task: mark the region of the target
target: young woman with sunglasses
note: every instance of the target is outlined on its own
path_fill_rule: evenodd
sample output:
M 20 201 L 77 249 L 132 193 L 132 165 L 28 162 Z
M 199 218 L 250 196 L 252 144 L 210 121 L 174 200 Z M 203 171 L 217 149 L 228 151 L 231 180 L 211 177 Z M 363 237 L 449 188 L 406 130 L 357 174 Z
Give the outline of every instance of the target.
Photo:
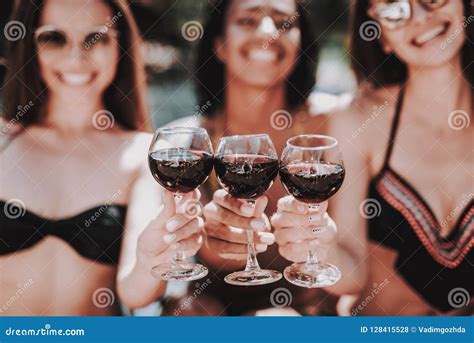
M 146 154 L 151 138 L 144 96 L 145 76 L 139 52 L 140 42 L 139 32 L 129 9 L 124 1 L 79 1 L 48 0 L 20 2 L 13 19 L 24 25 L 17 28 L 24 37 L 16 38 L 14 30 L 6 32 L 6 39 L 11 38 L 3 104 L 5 108 L 3 133 L 0 157 L 2 165 L 0 227 L 1 313 L 8 315 L 114 315 L 120 313 L 118 293 L 123 303 L 131 308 L 144 306 L 160 297 L 166 285 L 150 274 L 152 266 L 169 261 L 175 249 L 163 240 L 166 221 L 178 219 L 183 228 L 174 243 L 179 243 L 187 256 L 194 255 L 201 245 L 202 220 L 177 218 L 173 196 L 159 188 L 149 172 Z M 165 208 L 153 220 L 163 203 Z
M 359 294 L 351 304 L 346 296 L 340 303 L 340 313 L 356 315 L 424 315 L 444 313 L 472 314 L 473 275 L 474 213 L 472 171 L 474 166 L 472 150 L 473 126 L 468 124 L 472 118 L 474 77 L 473 30 L 466 25 L 473 13 L 470 1 L 454 0 L 422 1 L 357 0 L 354 11 L 351 53 L 355 71 L 361 84 L 358 95 L 348 110 L 331 117 L 330 131 L 337 137 L 343 154 L 347 173 L 343 187 L 330 205 L 338 229 L 337 242 L 329 252 L 328 260 L 341 268 L 342 280 L 327 290 L 336 294 Z M 292 260 L 301 260 L 298 251 L 301 243 L 293 241 L 284 256 Z M 372 24 L 373 35 L 365 28 Z

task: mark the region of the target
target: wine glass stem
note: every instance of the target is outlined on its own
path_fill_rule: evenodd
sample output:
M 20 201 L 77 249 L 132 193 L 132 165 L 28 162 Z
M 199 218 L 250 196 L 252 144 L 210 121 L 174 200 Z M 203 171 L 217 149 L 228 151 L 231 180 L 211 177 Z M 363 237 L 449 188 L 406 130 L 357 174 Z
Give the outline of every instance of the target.
M 254 242 L 253 231 L 249 230 L 247 231 L 248 245 L 248 251 L 247 262 L 246 266 L 245 271 L 260 270 L 260 267 L 257 260 L 256 251 Z
M 185 260 L 185 256 L 184 252 L 180 251 L 176 252 L 173 258 L 172 263 L 175 264 L 182 262 Z
M 309 249 L 306 261 L 306 267 L 309 268 L 315 268 L 318 264 L 316 253 Z M 318 203 L 314 203 L 316 204 L 310 204 L 309 206 L 309 210 L 312 211 L 318 211 L 320 206 Z
M 317 266 L 318 262 L 316 254 L 311 250 L 309 250 L 308 253 L 306 261 L 306 266 L 309 267 L 313 267 Z
M 183 251 L 179 251 L 175 253 L 172 260 L 172 264 L 177 264 L 182 262 L 185 261 L 185 255 Z M 179 204 L 183 197 L 183 196 L 184 195 L 175 193 L 174 196 L 175 203 L 177 211 L 178 213 L 179 208 Z
M 247 230 L 248 250 L 247 262 L 246 266 L 245 271 L 251 271 L 260 270 L 260 267 L 258 263 L 256 250 L 254 242 L 254 234 L 252 230 Z M 255 200 L 246 200 L 247 204 L 253 207 L 255 207 Z

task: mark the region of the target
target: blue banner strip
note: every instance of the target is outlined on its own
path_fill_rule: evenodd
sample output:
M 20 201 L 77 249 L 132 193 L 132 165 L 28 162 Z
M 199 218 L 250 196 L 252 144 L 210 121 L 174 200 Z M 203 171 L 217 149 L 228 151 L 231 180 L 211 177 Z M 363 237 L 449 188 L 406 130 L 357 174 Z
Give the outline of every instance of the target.
M 0 317 L 0 342 L 138 342 L 196 342 L 235 342 L 244 343 L 283 342 L 287 343 L 300 342 L 330 343 L 341 342 L 404 342 L 431 342 L 467 342 L 472 343 L 474 339 L 474 317 L 275 317 L 271 318 L 267 317 Z

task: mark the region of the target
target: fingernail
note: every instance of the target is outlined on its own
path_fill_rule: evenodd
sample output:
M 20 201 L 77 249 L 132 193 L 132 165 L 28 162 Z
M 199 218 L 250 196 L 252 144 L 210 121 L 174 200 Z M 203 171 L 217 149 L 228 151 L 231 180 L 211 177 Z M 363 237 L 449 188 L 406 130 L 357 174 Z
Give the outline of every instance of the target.
M 245 215 L 251 216 L 252 215 L 254 211 L 253 207 L 250 206 L 246 204 L 243 204 L 240 208 L 241 212 Z
M 266 250 L 267 249 L 267 245 L 263 244 L 257 244 L 256 246 L 256 250 L 260 252 L 262 252 Z
M 166 227 L 167 230 L 171 232 L 175 231 L 178 227 L 179 226 L 179 222 L 175 219 L 171 219 L 171 220 L 167 222 Z
M 260 240 L 264 243 L 268 245 L 269 245 L 273 244 L 275 240 L 275 236 L 272 234 L 268 233 L 264 233 L 260 236 Z
M 311 223 L 315 223 L 321 220 L 320 216 L 316 215 L 313 215 L 309 217 L 310 224 Z
M 317 239 L 313 239 L 315 240 L 311 240 L 309 243 L 309 246 L 315 246 L 319 245 L 319 240 Z
M 300 203 L 297 204 L 297 209 L 299 213 L 305 213 L 307 208 L 308 207 L 304 204 Z
M 175 250 L 179 250 L 181 246 L 181 244 L 179 243 L 175 243 L 170 247 Z
M 168 244 L 172 242 L 176 239 L 176 235 L 174 234 L 166 234 L 163 239 L 167 244 Z
M 252 219 L 250 223 L 251 228 L 255 229 L 256 230 L 261 230 L 265 228 L 265 223 L 262 219 L 256 218 L 254 219 Z

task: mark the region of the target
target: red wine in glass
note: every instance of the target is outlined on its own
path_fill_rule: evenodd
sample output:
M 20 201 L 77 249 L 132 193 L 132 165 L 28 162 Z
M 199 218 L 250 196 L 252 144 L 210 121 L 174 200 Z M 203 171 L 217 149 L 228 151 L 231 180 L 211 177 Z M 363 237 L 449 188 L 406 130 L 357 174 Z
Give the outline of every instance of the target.
M 218 177 L 225 190 L 234 197 L 242 199 L 254 199 L 264 194 L 270 187 L 278 173 L 279 167 L 279 163 L 278 159 L 265 156 L 253 155 L 225 155 L 215 159 L 215 170 Z
M 336 193 L 342 185 L 345 175 L 345 170 L 343 166 L 339 164 L 327 163 L 323 162 L 317 163 L 305 162 L 294 162 L 282 167 L 279 172 L 281 180 L 286 190 L 299 201 L 310 204 L 319 203 L 328 199 Z
M 257 134 L 255 135 L 244 135 L 225 137 L 221 138 L 215 157 L 215 170 L 219 183 L 231 196 L 246 201 L 250 206 L 255 206 L 255 199 L 264 194 L 271 186 L 278 173 L 279 163 L 275 148 L 269 136 L 265 134 Z M 248 255 L 245 270 L 232 273 L 224 278 L 225 282 L 233 285 L 244 286 L 262 285 L 278 281 L 283 277 L 279 271 L 261 269 L 258 263 L 256 253 L 253 235 L 253 231 L 247 229 L 248 249 Z
M 182 127 L 171 127 L 157 130 L 154 136 L 148 152 L 148 159 L 150 171 L 157 182 L 166 189 L 174 194 L 177 206 L 183 195 L 193 191 L 206 181 L 213 168 L 213 149 L 207 132 L 204 128 Z M 171 262 L 158 265 L 152 268 L 152 275 L 160 279 L 168 281 L 191 281 L 205 277 L 208 273 L 208 269 L 203 265 L 186 261 L 184 252 L 177 250 Z
M 153 176 L 157 182 L 171 192 L 184 194 L 192 191 L 201 185 L 208 177 L 213 167 L 213 155 L 204 151 L 199 151 L 177 148 L 170 148 L 152 152 L 149 156 L 149 166 Z
M 300 135 L 288 140 L 281 157 L 280 178 L 287 192 L 299 201 L 309 204 L 310 209 L 318 209 L 319 203 L 327 200 L 339 190 L 345 177 L 345 171 L 342 156 L 339 150 L 337 140 L 332 137 L 321 135 Z M 293 264 L 284 270 L 284 276 L 289 282 L 302 287 L 312 288 L 327 287 L 333 285 L 340 280 L 341 274 L 337 267 L 326 262 L 317 260 L 315 251 L 309 250 L 306 262 Z M 316 227 L 313 232 L 318 232 L 322 228 Z

